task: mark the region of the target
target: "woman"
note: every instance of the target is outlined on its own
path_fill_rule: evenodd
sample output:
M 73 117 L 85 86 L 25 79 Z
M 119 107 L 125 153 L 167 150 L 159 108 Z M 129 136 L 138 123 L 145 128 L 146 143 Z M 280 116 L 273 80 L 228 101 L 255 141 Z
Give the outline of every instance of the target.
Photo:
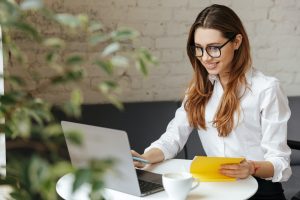
M 206 8 L 199 14 L 191 28 L 187 44 L 187 53 L 194 71 L 193 78 L 187 90 L 182 106 L 177 110 L 174 118 L 169 124 L 165 133 L 156 141 L 141 155 L 132 150 L 132 155 L 147 159 L 151 164 L 175 157 L 185 144 L 193 128 L 197 128 L 202 143 L 207 156 L 245 157 L 245 161 L 240 164 L 222 166 L 220 170 L 222 174 L 230 177 L 245 178 L 252 175 L 258 180 L 259 188 L 253 199 L 285 199 L 280 182 L 288 180 L 291 174 L 290 161 L 291 150 L 287 145 L 287 122 L 290 116 L 287 98 L 281 89 L 277 79 L 269 77 L 251 67 L 250 47 L 247 34 L 239 18 L 230 8 L 220 5 L 213 5 Z M 142 167 L 143 163 L 135 162 L 135 166 Z

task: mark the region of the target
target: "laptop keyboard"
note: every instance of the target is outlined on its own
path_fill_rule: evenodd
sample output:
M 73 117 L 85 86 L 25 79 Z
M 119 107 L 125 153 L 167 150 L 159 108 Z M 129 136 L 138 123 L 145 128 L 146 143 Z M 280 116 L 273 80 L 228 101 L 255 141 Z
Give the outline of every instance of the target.
M 163 187 L 159 184 L 151 182 L 146 181 L 139 179 L 138 182 L 139 180 L 140 190 L 141 188 L 141 193 L 146 193 L 150 191 L 152 191 Z

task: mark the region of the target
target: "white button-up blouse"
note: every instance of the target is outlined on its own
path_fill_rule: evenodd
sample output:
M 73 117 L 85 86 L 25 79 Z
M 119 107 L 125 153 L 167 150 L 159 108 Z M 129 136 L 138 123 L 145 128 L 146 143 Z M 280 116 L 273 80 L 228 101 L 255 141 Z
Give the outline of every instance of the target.
M 268 179 L 274 182 L 287 181 L 291 174 L 290 159 L 291 151 L 287 144 L 287 122 L 290 116 L 290 111 L 287 98 L 280 86 L 279 81 L 275 78 L 266 76 L 255 69 L 251 69 L 246 75 L 246 79 L 249 86 L 241 100 L 241 109 L 239 121 L 236 113 L 235 117 L 235 127 L 227 137 L 220 137 L 217 130 L 212 124 L 213 119 L 223 94 L 223 88 L 217 76 L 210 75 L 209 79 L 213 82 L 214 86 L 213 94 L 207 105 L 205 116 L 207 130 L 198 129 L 198 134 L 207 156 L 243 157 L 248 160 L 261 161 L 270 161 L 274 167 L 274 176 Z M 175 157 L 177 153 L 181 151 L 185 144 L 193 128 L 189 124 L 186 112 L 183 105 L 177 110 L 174 117 L 168 125 L 165 133 L 156 141 L 151 144 L 145 151 L 145 152 L 153 148 L 159 148 L 163 153 L 166 160 Z

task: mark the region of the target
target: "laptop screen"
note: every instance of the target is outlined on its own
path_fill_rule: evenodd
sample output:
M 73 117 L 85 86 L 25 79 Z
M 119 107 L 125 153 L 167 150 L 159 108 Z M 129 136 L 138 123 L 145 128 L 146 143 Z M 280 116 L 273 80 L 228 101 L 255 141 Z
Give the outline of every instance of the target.
M 76 168 L 86 166 L 90 159 L 105 159 L 109 158 L 115 160 L 113 167 L 106 175 L 105 179 L 106 187 L 108 188 L 138 196 L 141 196 L 141 193 L 137 176 L 136 171 L 133 164 L 128 137 L 125 131 L 118 130 L 82 124 L 70 122 L 62 121 L 62 125 L 63 131 L 65 135 L 67 145 L 72 164 Z M 82 133 L 83 142 L 81 146 L 75 145 L 70 142 L 66 136 L 67 131 L 74 131 L 74 130 Z

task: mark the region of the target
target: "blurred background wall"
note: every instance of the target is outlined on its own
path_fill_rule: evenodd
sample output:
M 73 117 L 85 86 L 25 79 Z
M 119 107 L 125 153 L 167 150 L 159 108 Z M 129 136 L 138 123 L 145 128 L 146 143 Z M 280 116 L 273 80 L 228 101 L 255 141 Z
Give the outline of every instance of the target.
M 58 12 L 83 13 L 87 13 L 92 19 L 99 20 L 111 30 L 122 26 L 130 26 L 140 32 L 140 37 L 135 44 L 146 48 L 158 58 L 160 65 L 150 69 L 149 75 L 145 78 L 134 70 L 128 70 L 127 75 L 122 81 L 123 92 L 120 99 L 126 102 L 143 101 L 178 100 L 182 97 L 192 75 L 192 70 L 185 51 L 186 42 L 190 26 L 199 12 L 204 8 L 214 3 L 223 4 L 229 6 L 240 16 L 249 35 L 252 51 L 254 67 L 269 75 L 277 77 L 281 82 L 284 89 L 289 96 L 300 95 L 300 0 L 294 0 L 168 0 L 50 0 L 45 2 Z M 94 72 L 94 67 L 84 66 L 91 74 L 82 82 L 81 86 L 84 91 L 86 103 L 96 103 L 106 101 L 95 89 L 95 85 L 103 76 L 99 70 Z M 61 87 L 38 92 L 35 94 L 54 102 L 61 102 L 68 97 L 68 87 Z M 32 51 L 29 62 L 40 65 L 38 70 L 44 74 L 43 78 L 47 80 L 48 70 L 42 67 L 43 59 L 39 58 L 39 52 L 33 51 L 34 47 L 30 43 L 19 38 L 21 45 L 28 51 Z M 73 42 L 70 51 L 86 55 L 89 60 L 99 52 L 91 52 L 86 49 L 86 44 L 78 38 L 72 38 Z M 60 31 L 44 23 L 45 32 L 50 35 Z M 24 77 L 29 76 L 30 70 L 21 71 L 16 68 L 9 68 L 13 73 L 21 73 Z M 31 83 L 27 88 L 34 89 L 36 83 Z

